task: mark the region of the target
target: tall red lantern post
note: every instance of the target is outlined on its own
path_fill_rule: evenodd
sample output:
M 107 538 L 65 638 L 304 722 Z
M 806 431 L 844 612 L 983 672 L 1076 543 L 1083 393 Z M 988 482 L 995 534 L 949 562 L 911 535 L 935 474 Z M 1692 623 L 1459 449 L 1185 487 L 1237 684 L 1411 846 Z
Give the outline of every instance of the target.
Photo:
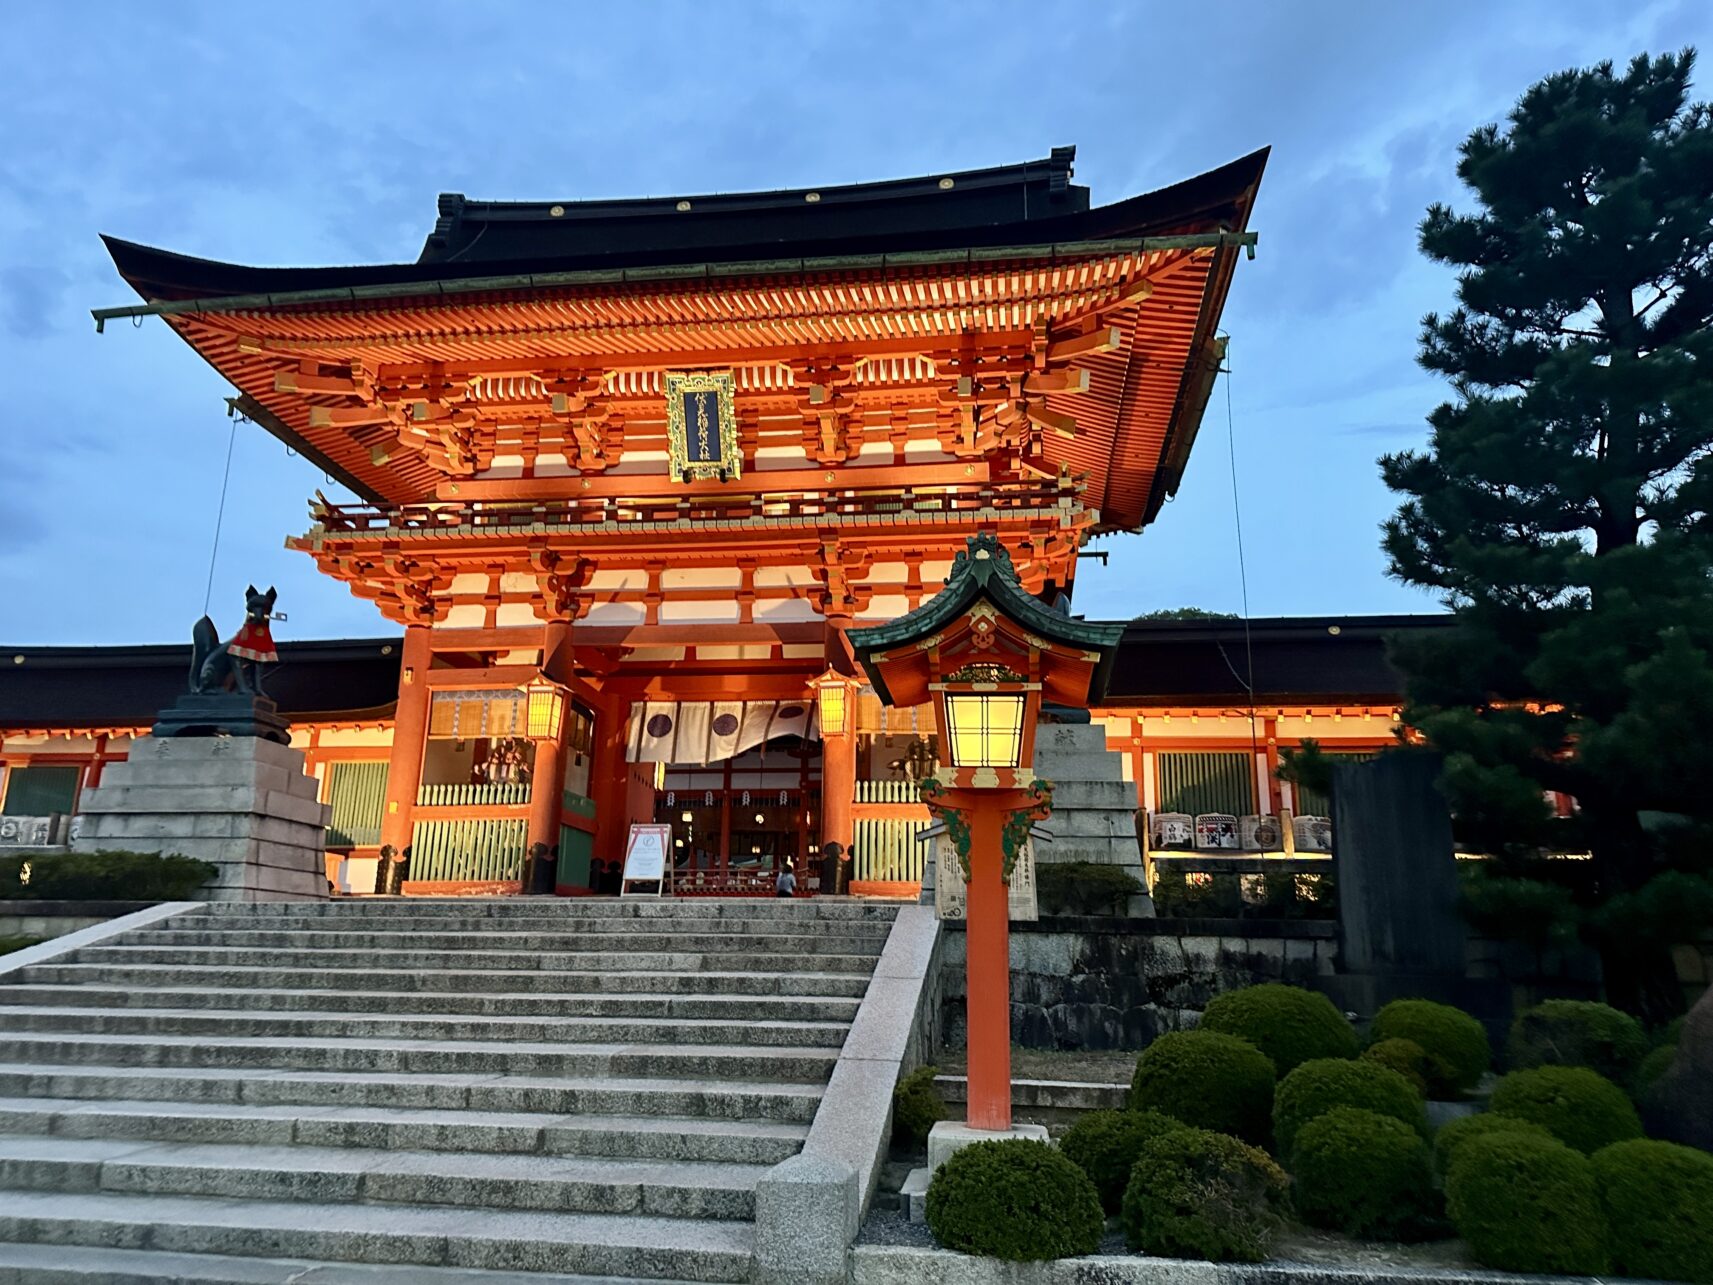
M 941 769 L 922 784 L 924 802 L 946 827 L 967 885 L 968 1127 L 1004 1133 L 1011 1129 L 1008 884 L 1032 823 L 1050 813 L 1052 786 L 1033 772 L 1035 733 L 1044 699 L 1054 706 L 1084 708 L 1103 694 L 1123 624 L 1090 624 L 1053 609 L 1022 588 L 1009 555 L 995 535 L 975 536 L 957 557 L 943 591 L 917 609 L 886 625 L 848 631 L 847 638 L 881 700 L 890 705 L 934 704 L 939 726 Z

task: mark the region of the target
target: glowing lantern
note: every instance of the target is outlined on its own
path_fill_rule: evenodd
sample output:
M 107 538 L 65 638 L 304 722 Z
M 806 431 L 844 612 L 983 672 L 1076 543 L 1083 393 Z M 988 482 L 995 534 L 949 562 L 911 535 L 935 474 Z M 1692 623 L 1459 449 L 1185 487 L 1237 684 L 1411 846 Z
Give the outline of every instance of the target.
M 556 740 L 560 735 L 566 703 L 566 692 L 564 688 L 550 681 L 543 675 L 539 675 L 524 688 L 527 700 L 527 736 L 534 740 Z

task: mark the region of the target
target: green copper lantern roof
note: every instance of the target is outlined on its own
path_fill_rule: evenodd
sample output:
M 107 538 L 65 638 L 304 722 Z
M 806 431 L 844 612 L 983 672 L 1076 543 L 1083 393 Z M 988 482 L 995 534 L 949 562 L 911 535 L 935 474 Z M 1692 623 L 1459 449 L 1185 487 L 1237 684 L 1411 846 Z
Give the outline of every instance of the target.
M 1009 554 L 997 536 L 987 532 L 970 538 L 964 551 L 957 554 L 943 590 L 911 612 L 885 624 L 848 630 L 846 637 L 884 703 L 893 703 L 883 678 L 871 661 L 872 655 L 928 638 L 965 614 L 977 601 L 984 598 L 1012 622 L 1048 641 L 1102 654 L 1090 679 L 1089 704 L 1097 704 L 1105 694 L 1116 650 L 1125 627 L 1124 622 L 1088 622 L 1049 607 L 1022 588 Z

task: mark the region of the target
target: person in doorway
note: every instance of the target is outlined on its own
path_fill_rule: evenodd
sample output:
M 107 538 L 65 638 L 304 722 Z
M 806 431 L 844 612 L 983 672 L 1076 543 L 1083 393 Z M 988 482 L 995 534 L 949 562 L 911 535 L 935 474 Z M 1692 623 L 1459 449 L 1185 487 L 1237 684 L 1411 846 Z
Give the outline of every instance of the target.
M 781 871 L 776 880 L 776 896 L 782 898 L 789 898 L 794 897 L 796 890 L 796 878 L 790 863 L 788 862 Z

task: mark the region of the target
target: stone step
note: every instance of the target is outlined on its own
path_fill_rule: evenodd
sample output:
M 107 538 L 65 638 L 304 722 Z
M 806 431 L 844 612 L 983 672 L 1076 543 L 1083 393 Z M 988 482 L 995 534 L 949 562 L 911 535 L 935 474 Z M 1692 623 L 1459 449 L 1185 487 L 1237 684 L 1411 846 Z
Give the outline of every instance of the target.
M 766 1082 L 825 1082 L 838 1058 L 838 1049 L 725 1045 L 684 1046 L 642 1043 L 575 1044 L 538 1042 L 367 1040 L 312 1039 L 293 1037 L 234 1037 L 213 1044 L 201 1036 L 14 1032 L 3 1041 L 6 1053 L 13 1061 L 186 1069 L 246 1068 L 290 1071 L 488 1074 L 524 1076 L 571 1076 L 582 1075 L 735 1078 L 756 1078 Z
M 472 916 L 485 919 L 545 915 L 571 923 L 582 919 L 661 918 L 682 922 L 694 919 L 752 919 L 816 921 L 847 919 L 892 921 L 898 905 L 886 901 L 826 898 L 788 900 L 769 897 L 639 899 L 528 897 L 446 898 L 364 896 L 309 903 L 222 903 L 208 905 L 198 912 L 226 919 L 261 918 L 383 920 L 396 911 L 423 916 Z
M 696 972 L 705 968 L 738 971 L 771 971 L 790 967 L 793 958 L 737 950 L 628 952 L 557 950 L 551 952 L 363 950 L 306 950 L 211 946 L 129 946 L 123 944 L 88 947 L 72 954 L 73 963 L 159 964 L 293 968 L 346 968 L 369 972 L 461 968 L 526 971 L 541 975 L 584 970 L 615 972 L 654 971 Z M 813 968 L 822 972 L 867 973 L 875 966 L 877 955 L 814 954 Z
M 1041 723 L 1037 729 L 1035 747 L 1037 762 L 1042 753 L 1107 753 L 1106 728 L 1091 721 L 1075 723 Z
M 747 1078 L 669 1078 L 645 1075 L 594 1074 L 557 1076 L 379 1073 L 357 1077 L 341 1072 L 211 1067 L 191 1068 L 90 1065 L 86 1063 L 33 1063 L 14 1060 L 0 1063 L 0 1097 L 187 1102 L 276 1106 L 280 1105 L 544 1113 L 571 1116 L 642 1116 L 806 1123 L 813 1119 L 825 1086 L 777 1080 L 760 1082 Z
M 1067 780 L 1055 783 L 1054 802 L 1055 809 L 1135 810 L 1139 807 L 1136 783 L 1128 781 L 1089 781 Z
M 171 928 L 136 930 L 113 940 L 115 945 L 184 948 L 283 948 L 292 952 L 314 950 L 458 953 L 529 952 L 545 958 L 580 949 L 609 950 L 622 945 L 629 952 L 769 953 L 783 959 L 825 954 L 876 957 L 883 948 L 885 939 L 882 935 L 852 936 L 829 928 L 815 933 L 627 933 L 621 941 L 608 934 L 596 935 L 591 942 L 573 930 L 550 933 L 476 932 L 326 932 L 302 929 L 284 930 L 181 929 L 175 924 Z
M 745 934 L 837 932 L 840 936 L 885 939 L 891 928 L 891 918 L 839 918 L 835 919 L 690 917 L 678 918 L 527 916 L 482 917 L 469 915 L 429 916 L 413 914 L 410 907 L 400 907 L 394 912 L 363 917 L 335 915 L 288 917 L 232 916 L 187 912 L 162 922 L 158 928 L 188 931 L 298 931 L 339 934 L 478 933 L 488 935 L 500 933 L 597 934 L 633 934 L 642 929 Z
M 1118 837 L 1137 843 L 1136 813 L 1132 810 L 1055 809 L 1045 826 L 1054 836 L 1055 842 L 1074 841 L 1081 837 Z
M 798 1153 L 807 1134 L 808 1124 L 782 1121 L 709 1119 L 667 1116 L 569 1116 L 546 1113 L 239 1104 L 134 1100 L 91 1101 L 72 1098 L 0 1098 L 0 1132 L 86 1139 L 136 1139 L 165 1142 L 350 1147 L 505 1154 L 583 1156 L 772 1165 Z
M 298 1257 L 368 1263 L 409 1264 L 737 1283 L 749 1277 L 754 1231 L 748 1222 L 674 1219 L 638 1216 L 473 1210 L 431 1206 L 216 1200 L 196 1197 L 95 1193 L 13 1192 L 0 1202 L 0 1242 L 68 1245 L 273 1258 Z
M 857 998 L 757 995 L 597 994 L 498 994 L 398 991 L 345 991 L 322 989 L 257 989 L 186 986 L 147 988 L 84 985 L 0 985 L 0 1012 L 7 1006 L 122 1009 L 225 1010 L 253 1013 L 422 1014 L 488 1017 L 646 1017 L 720 1021 L 851 1022 L 861 1002 Z
M 641 1278 L 431 1267 L 420 1265 L 346 1264 L 298 1258 L 246 1257 L 55 1244 L 0 1244 L 0 1285 L 200 1285 L 644 1285 Z M 645 1285 L 691 1285 L 691 1282 L 652 1280 Z
M 1140 850 L 1138 842 L 1134 837 L 1071 836 L 1056 837 L 1051 844 L 1042 844 L 1037 850 L 1037 859 L 1044 864 L 1078 861 L 1098 864 L 1135 866 L 1140 864 Z
M 420 993 L 545 994 L 759 995 L 860 998 L 867 990 L 869 975 L 854 973 L 707 970 L 694 972 L 679 970 L 571 970 L 551 972 L 472 968 L 424 969 L 379 974 L 367 968 L 287 968 L 259 966 L 116 963 L 53 963 L 24 968 L 22 982 L 41 985 L 206 986 L 214 987 L 359 990 L 378 982 L 391 989 L 411 989 Z
M 1094 752 L 1079 750 L 1037 750 L 1033 763 L 1033 769 L 1038 777 L 1057 784 L 1074 781 L 1122 781 L 1125 764 L 1122 756 L 1102 749 Z
M 0 1135 L 0 1185 L 9 1191 L 96 1192 L 217 1197 L 250 1200 L 458 1206 L 467 1209 L 559 1211 L 691 1219 L 745 1219 L 754 1217 L 754 1189 L 769 1166 L 683 1161 L 377 1150 L 367 1148 L 212 1144 Z
M 762 1021 L 752 1018 L 697 1020 L 678 1017 L 477 1017 L 435 1014 L 360 1015 L 332 1012 L 262 1013 L 226 1010 L 147 1010 L 13 1005 L 0 1007 L 0 1032 L 62 1032 L 108 1035 L 195 1035 L 220 1039 L 277 1037 L 328 1040 L 524 1041 L 538 1043 L 658 1043 L 668 1040 L 694 1045 L 733 1044 L 780 1047 L 839 1049 L 849 1028 L 846 1023 Z

